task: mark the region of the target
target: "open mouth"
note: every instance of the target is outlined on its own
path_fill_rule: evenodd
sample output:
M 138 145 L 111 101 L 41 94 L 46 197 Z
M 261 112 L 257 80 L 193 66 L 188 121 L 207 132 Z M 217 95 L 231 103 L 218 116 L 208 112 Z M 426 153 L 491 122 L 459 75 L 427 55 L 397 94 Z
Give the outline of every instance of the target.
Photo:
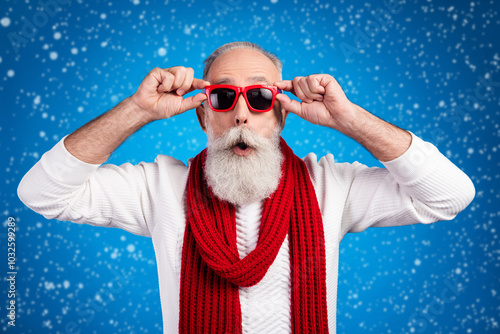
M 242 150 L 246 150 L 249 146 L 245 143 L 243 142 L 239 142 L 236 146 L 240 148 Z
M 237 155 L 242 156 L 247 156 L 251 151 L 251 146 L 250 146 L 246 143 L 242 141 L 240 142 L 238 142 L 234 147 L 234 151 Z

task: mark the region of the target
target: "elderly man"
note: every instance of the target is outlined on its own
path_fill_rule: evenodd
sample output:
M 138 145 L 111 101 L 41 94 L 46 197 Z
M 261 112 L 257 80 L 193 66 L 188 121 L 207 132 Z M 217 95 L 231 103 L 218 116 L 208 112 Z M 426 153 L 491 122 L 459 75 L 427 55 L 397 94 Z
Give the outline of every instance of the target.
M 334 333 L 336 326 L 336 298 L 339 244 L 346 232 L 358 232 L 372 226 L 395 226 L 452 219 L 472 201 L 475 188 L 468 177 L 440 153 L 435 147 L 412 134 L 380 119 L 348 100 L 337 81 L 330 75 L 318 74 L 286 80 L 281 77 L 281 62 L 274 55 L 251 43 L 237 42 L 224 45 L 206 59 L 203 80 L 195 78 L 191 67 L 154 68 L 142 82 L 136 93 L 112 109 L 61 140 L 24 177 L 19 187 L 19 196 L 27 206 L 49 218 L 123 229 L 135 234 L 152 237 L 157 259 L 164 328 L 164 333 Z M 186 165 L 171 157 L 159 155 L 153 163 L 101 165 L 124 140 L 147 123 L 175 116 L 194 108 L 208 139 L 208 147 Z M 361 164 L 335 163 L 332 154 L 318 160 L 313 153 L 300 160 L 280 136 L 289 111 L 310 122 L 338 130 L 359 142 L 387 167 L 369 168 Z M 292 92 L 301 102 L 289 99 L 282 91 Z M 204 90 L 190 98 L 183 95 L 193 90 Z

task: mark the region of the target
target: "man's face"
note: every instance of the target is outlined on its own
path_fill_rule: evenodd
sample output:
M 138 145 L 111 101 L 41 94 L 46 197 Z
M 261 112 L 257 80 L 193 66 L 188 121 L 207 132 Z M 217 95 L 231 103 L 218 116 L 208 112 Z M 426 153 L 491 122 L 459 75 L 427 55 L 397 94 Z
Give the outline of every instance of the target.
M 275 82 L 281 80 L 278 71 L 270 59 L 257 51 L 248 49 L 239 49 L 229 51 L 218 57 L 213 63 L 208 74 L 208 80 L 212 85 L 217 84 L 225 84 L 243 87 L 258 84 L 266 84 L 271 85 Z M 225 112 L 216 112 L 211 109 L 206 101 L 197 111 L 200 122 L 205 131 L 209 127 L 216 139 L 233 127 L 246 127 L 254 131 L 259 135 L 264 137 L 269 138 L 276 126 L 280 124 L 279 117 L 284 114 L 284 110 L 280 110 L 280 106 L 277 100 L 272 111 L 266 112 L 254 112 L 249 109 L 242 94 L 240 94 L 236 104 L 232 110 Z M 252 153 L 252 147 L 243 151 L 235 147 L 235 154 L 245 156 Z

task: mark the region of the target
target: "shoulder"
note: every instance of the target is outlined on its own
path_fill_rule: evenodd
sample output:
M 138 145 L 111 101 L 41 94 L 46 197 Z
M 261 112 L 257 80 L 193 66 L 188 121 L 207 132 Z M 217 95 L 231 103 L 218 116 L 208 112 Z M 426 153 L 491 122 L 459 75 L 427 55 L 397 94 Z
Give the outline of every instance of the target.
M 135 165 L 128 164 L 128 168 L 134 169 L 136 174 L 140 174 L 151 193 L 162 194 L 165 198 L 176 199 L 182 201 L 187 182 L 190 167 L 180 160 L 170 156 L 161 154 L 156 156 L 154 162 L 141 162 Z M 125 164 L 119 167 L 123 168 Z
M 165 155 L 156 155 L 156 159 L 152 162 L 148 162 L 142 161 L 138 163 L 133 163 L 127 162 L 119 165 L 113 164 L 105 164 L 101 165 L 98 169 L 114 170 L 121 170 L 125 172 L 132 172 L 136 173 L 138 172 L 144 175 L 152 175 L 159 174 L 171 171 L 178 171 L 180 172 L 188 170 L 188 166 L 181 161 L 172 157 Z
M 336 162 L 333 154 L 330 153 L 324 156 L 319 159 L 315 153 L 309 153 L 302 159 L 306 166 L 313 181 L 317 181 L 321 178 L 333 178 L 342 183 L 346 180 L 352 179 L 359 171 L 368 168 L 368 167 L 356 161 L 352 163 Z
M 151 163 L 142 162 L 138 165 L 145 170 L 146 174 L 150 173 L 157 174 L 164 176 L 166 173 L 172 181 L 179 180 L 177 181 L 184 180 L 187 175 L 189 171 L 189 166 L 182 161 L 170 156 L 161 154 L 156 156 L 155 160 Z
M 162 166 L 174 168 L 188 168 L 188 165 L 187 165 L 182 161 L 170 156 L 162 154 L 158 154 L 160 155 L 157 155 L 154 161 L 154 163 Z
M 170 156 L 159 154 L 153 162 L 142 162 L 135 164 L 128 162 L 120 165 L 106 164 L 99 167 L 98 171 L 100 178 L 107 182 L 111 182 L 114 175 L 120 175 L 120 179 L 126 182 L 143 182 L 151 190 L 155 189 L 163 192 L 169 189 L 174 189 L 180 198 L 185 187 L 189 171 L 189 167 L 182 161 Z

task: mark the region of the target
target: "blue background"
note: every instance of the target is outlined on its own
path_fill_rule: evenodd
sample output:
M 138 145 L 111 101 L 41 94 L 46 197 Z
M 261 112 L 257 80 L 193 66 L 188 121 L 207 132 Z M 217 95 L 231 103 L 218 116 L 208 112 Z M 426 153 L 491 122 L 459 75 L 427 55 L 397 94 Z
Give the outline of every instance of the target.
M 201 78 L 203 60 L 217 47 L 229 41 L 250 40 L 277 54 L 284 62 L 284 78 L 327 72 L 336 77 L 351 100 L 375 114 L 430 141 L 473 179 L 477 193 L 474 202 L 453 221 L 393 228 L 373 228 L 357 234 L 347 234 L 340 246 L 337 333 L 500 333 L 500 302 L 498 218 L 499 190 L 499 95 L 500 87 L 499 4 L 495 1 L 394 1 L 391 16 L 378 21 L 373 14 L 391 8 L 387 2 L 345 1 L 247 1 L 237 0 L 199 1 L 66 1 L 60 0 L 57 12 L 53 6 L 44 9 L 37 1 L 2 1 L 0 5 L 0 84 L 2 183 L 1 277 L 7 276 L 7 218 L 16 218 L 17 291 L 17 327 L 7 327 L 7 285 L 2 279 L 0 329 L 12 333 L 66 333 L 71 326 L 79 333 L 155 333 L 161 331 L 162 323 L 155 257 L 151 240 L 121 231 L 46 219 L 24 207 L 15 193 L 22 176 L 60 139 L 135 92 L 143 77 L 154 67 L 191 66 Z M 182 115 L 146 126 L 124 143 L 111 157 L 110 163 L 152 161 L 157 154 L 168 154 L 185 161 L 205 147 L 206 139 L 192 110 Z M 362 146 L 333 130 L 310 124 L 291 114 L 283 135 L 299 157 L 313 151 L 320 156 L 331 153 L 341 162 L 359 161 L 370 166 L 381 166 Z

